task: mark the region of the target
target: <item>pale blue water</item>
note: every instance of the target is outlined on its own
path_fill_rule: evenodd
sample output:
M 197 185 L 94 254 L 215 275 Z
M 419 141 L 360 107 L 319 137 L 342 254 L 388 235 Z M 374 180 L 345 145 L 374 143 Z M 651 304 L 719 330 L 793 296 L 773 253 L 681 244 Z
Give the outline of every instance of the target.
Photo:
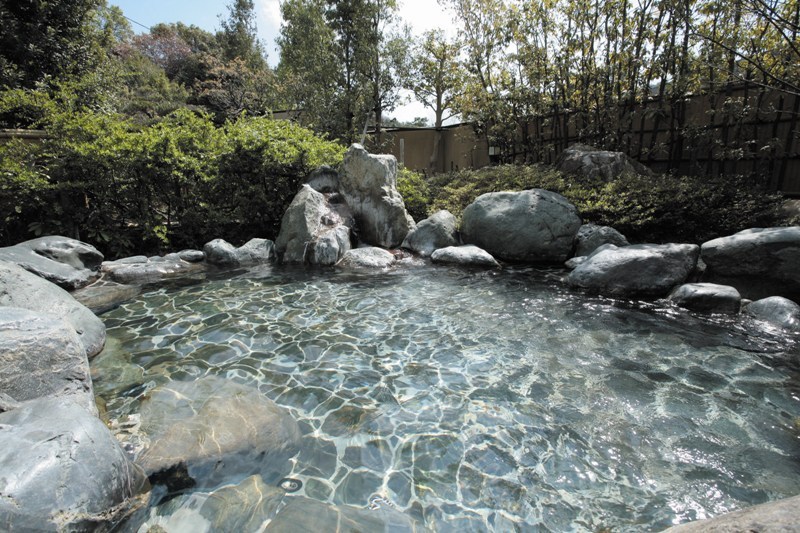
M 365 507 L 377 496 L 436 530 L 542 531 L 653 530 L 800 493 L 800 340 L 740 318 L 702 318 L 656 303 L 614 302 L 569 291 L 557 281 L 560 272 L 525 269 L 485 272 L 426 267 L 362 274 L 267 267 L 189 286 L 160 288 L 102 316 L 108 328 L 108 348 L 93 364 L 96 393 L 107 401 L 109 418 L 120 423 L 136 412 L 145 391 L 170 380 L 190 380 L 210 373 L 255 386 L 301 421 L 305 435 L 291 475 L 304 483 L 299 494 L 331 503 Z M 136 451 L 136 437 L 121 433 L 120 437 Z

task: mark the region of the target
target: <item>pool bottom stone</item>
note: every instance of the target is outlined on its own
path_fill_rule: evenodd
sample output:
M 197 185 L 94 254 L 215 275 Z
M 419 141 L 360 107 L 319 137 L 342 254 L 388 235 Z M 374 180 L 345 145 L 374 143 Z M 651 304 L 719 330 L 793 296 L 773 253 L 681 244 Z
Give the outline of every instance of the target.
M 762 335 L 745 323 L 698 318 L 651 305 L 623 305 L 570 293 L 551 281 L 547 273 L 528 269 L 480 274 L 446 269 L 417 269 L 385 274 L 348 274 L 267 268 L 195 286 L 157 290 L 104 315 L 109 337 L 108 347 L 93 363 L 95 390 L 104 400 L 119 436 L 136 454 L 141 451 L 136 422 L 142 400 L 155 385 L 213 375 L 254 387 L 298 419 L 303 436 L 289 476 L 304 484 L 296 495 L 331 504 L 366 508 L 377 498 L 432 529 L 513 530 L 655 530 L 800 492 L 798 457 L 796 366 L 786 363 L 797 350 L 794 338 Z

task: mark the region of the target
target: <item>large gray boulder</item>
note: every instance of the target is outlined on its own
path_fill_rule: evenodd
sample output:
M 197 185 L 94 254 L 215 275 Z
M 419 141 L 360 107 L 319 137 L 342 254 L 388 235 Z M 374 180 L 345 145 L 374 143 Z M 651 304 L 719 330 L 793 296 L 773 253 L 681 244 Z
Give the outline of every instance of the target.
M 534 189 L 518 192 L 500 192 L 483 194 L 465 209 L 462 215 L 462 239 L 465 244 L 473 244 L 485 250 L 495 257 L 503 260 L 536 263 L 564 262 L 571 256 L 575 237 L 581 225 L 577 210 L 566 198 L 556 193 L 540 189 Z
M 0 259 L 14 263 L 35 274 L 68 290 L 73 290 L 88 285 L 100 276 L 99 268 L 104 256 L 95 248 L 89 244 L 69 238 L 60 236 L 46 236 L 20 243 L 10 247 L 0 248 Z
M 148 487 L 142 471 L 131 463 L 115 438 L 101 420 L 70 400 L 50 397 L 31 401 L 0 415 L 0 527 L 1 531 L 90 531 L 110 527 L 133 506 L 141 503 L 135 496 Z
M 459 245 L 459 237 L 457 220 L 453 214 L 446 210 L 440 210 L 417 224 L 415 229 L 411 230 L 402 243 L 402 247 L 413 251 L 424 257 L 429 257 L 436 249 Z
M 566 276 L 565 280 L 570 286 L 610 296 L 664 296 L 674 287 L 685 282 L 696 266 L 699 254 L 699 246 L 690 244 L 643 244 L 624 247 L 605 245 L 598 249 Z
M 619 247 L 630 245 L 625 236 L 613 228 L 608 226 L 600 226 L 593 224 L 585 224 L 580 227 L 576 236 L 576 242 L 575 257 L 580 257 L 588 255 L 601 246 L 605 244 L 612 244 Z
M 91 358 L 102 350 L 105 342 L 105 327 L 101 320 L 88 309 L 79 303 L 63 289 L 29 272 L 14 264 L 0 261 L 0 306 L 17 307 L 52 315 L 68 322 L 75 330 L 85 348 L 87 356 Z
M 282 218 L 281 229 L 276 242 L 276 253 L 284 263 L 306 263 L 324 265 L 334 265 L 351 248 L 350 239 L 350 229 L 355 223 L 347 205 L 342 202 L 339 193 L 320 193 L 306 183 L 297 194 Z
M 800 495 L 780 500 L 750 507 L 718 516 L 714 518 L 691 522 L 672 527 L 664 531 L 664 533 L 796 533 L 800 528 Z
M 692 311 L 701 313 L 734 314 L 739 313 L 741 306 L 741 295 L 734 287 L 709 283 L 691 283 L 679 286 L 669 295 L 668 299 L 677 305 Z
M 352 269 L 385 269 L 390 267 L 395 264 L 396 260 L 395 256 L 386 250 L 376 247 L 365 247 L 350 250 L 345 254 L 336 266 L 341 268 Z
M 203 251 L 205 253 L 206 261 L 210 264 L 225 267 L 230 267 L 249 266 L 271 262 L 274 256 L 274 244 L 271 240 L 256 238 L 249 241 L 242 246 L 236 247 L 229 243 L 223 239 L 215 239 L 205 244 Z
M 703 277 L 705 281 L 735 286 L 745 298 L 755 299 L 776 295 L 784 296 L 794 300 L 800 300 L 800 226 L 772 228 L 755 228 L 742 231 L 733 235 L 714 239 L 702 244 L 701 257 L 707 268 Z
M 760 320 L 768 322 L 786 330 L 795 331 L 800 331 L 800 305 L 789 299 L 778 296 L 774 296 L 754 301 L 745 307 L 745 312 L 750 315 Z
M 102 271 L 108 274 L 112 281 L 122 284 L 143 285 L 203 272 L 205 268 L 202 263 L 185 261 L 177 252 L 163 256 L 157 256 L 145 258 L 139 256 L 116 261 L 107 261 L 102 264 Z
M 370 155 L 360 144 L 353 144 L 345 155 L 343 165 L 343 170 L 339 178 L 339 190 L 352 210 L 358 229 L 359 239 L 364 243 L 385 248 L 394 248 L 399 246 L 409 232 L 415 227 L 415 223 L 406 210 L 403 200 L 396 187 L 397 171 L 397 161 L 393 155 Z
M 498 262 L 487 252 L 473 245 L 465 245 L 461 246 L 454 246 L 437 249 L 431 256 L 432 262 L 442 264 L 450 264 L 462 266 L 467 266 L 496 268 L 500 266 Z
M 92 414 L 97 415 L 88 361 L 84 347 L 74 329 L 64 321 L 53 316 L 24 309 L 9 307 L 0 307 L 0 390 L 18 402 L 49 396 L 73 400 Z
M 636 174 L 648 176 L 652 175 L 652 171 L 640 163 L 632 159 L 622 152 L 616 152 L 601 150 L 584 144 L 574 144 L 562 152 L 556 162 L 556 169 L 565 174 L 578 176 L 590 179 L 600 179 L 608 181 L 627 174 Z
M 153 389 L 140 409 L 141 430 L 151 443 L 136 459 L 154 483 L 163 483 L 174 490 L 188 486 L 214 487 L 238 477 L 260 474 L 268 484 L 274 483 L 291 470 L 290 458 L 297 453 L 301 434 L 297 423 L 284 408 L 278 406 L 253 387 L 244 386 L 226 379 L 211 376 L 190 382 L 175 382 Z
M 287 505 L 279 511 L 277 515 L 269 524 L 264 531 L 270 533 L 284 533 L 335 531 L 339 533 L 384 532 L 401 533 L 412 533 L 425 530 L 410 517 L 394 509 L 383 507 L 374 510 L 342 505 L 336 506 L 303 497 L 291 498 Z

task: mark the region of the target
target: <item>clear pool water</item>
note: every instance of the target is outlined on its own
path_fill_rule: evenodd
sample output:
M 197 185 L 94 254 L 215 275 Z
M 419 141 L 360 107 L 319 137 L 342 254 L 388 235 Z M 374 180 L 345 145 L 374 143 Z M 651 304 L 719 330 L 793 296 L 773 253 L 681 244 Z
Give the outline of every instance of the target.
M 109 336 L 106 351 L 92 363 L 96 394 L 106 400 L 109 418 L 120 426 L 135 413 L 146 390 L 166 382 L 216 375 L 254 386 L 296 416 L 305 434 L 290 476 L 304 482 L 298 494 L 326 502 L 367 508 L 375 499 L 407 513 L 432 530 L 485 531 L 657 531 L 672 525 L 800 493 L 800 340 L 744 319 L 699 317 L 661 304 L 605 300 L 569 291 L 557 281 L 561 272 L 524 268 L 482 272 L 426 267 L 401 269 L 387 273 L 349 273 L 272 267 L 244 272 L 191 285 L 160 288 L 103 315 Z M 136 453 L 136 439 L 123 431 L 120 435 Z

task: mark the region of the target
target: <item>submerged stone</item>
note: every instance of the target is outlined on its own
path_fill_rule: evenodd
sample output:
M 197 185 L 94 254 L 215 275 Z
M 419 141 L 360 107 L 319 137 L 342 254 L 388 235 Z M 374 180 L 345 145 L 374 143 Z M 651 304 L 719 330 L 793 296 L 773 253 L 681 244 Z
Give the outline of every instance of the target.
M 170 489 L 182 486 L 214 487 L 243 475 L 260 474 L 267 483 L 272 483 L 288 474 L 291 469 L 289 459 L 297 453 L 300 441 L 300 433 L 297 423 L 286 410 L 276 405 L 254 388 L 241 385 L 229 380 L 209 376 L 190 382 L 173 382 L 153 390 L 141 408 L 141 429 L 152 442 L 136 460 L 155 482 L 163 481 Z
M 149 516 L 139 528 L 139 531 L 154 531 L 157 527 L 167 531 L 190 531 L 194 533 L 235 532 L 252 532 L 260 530 L 263 523 L 274 517 L 285 494 L 283 490 L 277 487 L 265 484 L 261 476 L 255 475 L 247 478 L 235 485 L 228 485 L 211 492 L 196 492 L 189 495 L 175 498 L 152 509 Z
M 383 269 L 388 268 L 396 262 L 394 255 L 384 249 L 375 247 L 366 247 L 349 250 L 336 265 L 341 268 L 362 269 Z
M 396 533 L 412 533 L 423 529 L 410 517 L 398 511 L 388 508 L 381 507 L 375 510 L 371 510 L 343 505 L 335 506 L 302 497 L 297 497 L 290 500 L 287 506 L 282 509 L 266 528 L 264 532 L 275 533 L 294 533 L 299 531 L 318 532 L 334 530 L 338 533 L 353 533 L 376 532 L 380 531 Z

